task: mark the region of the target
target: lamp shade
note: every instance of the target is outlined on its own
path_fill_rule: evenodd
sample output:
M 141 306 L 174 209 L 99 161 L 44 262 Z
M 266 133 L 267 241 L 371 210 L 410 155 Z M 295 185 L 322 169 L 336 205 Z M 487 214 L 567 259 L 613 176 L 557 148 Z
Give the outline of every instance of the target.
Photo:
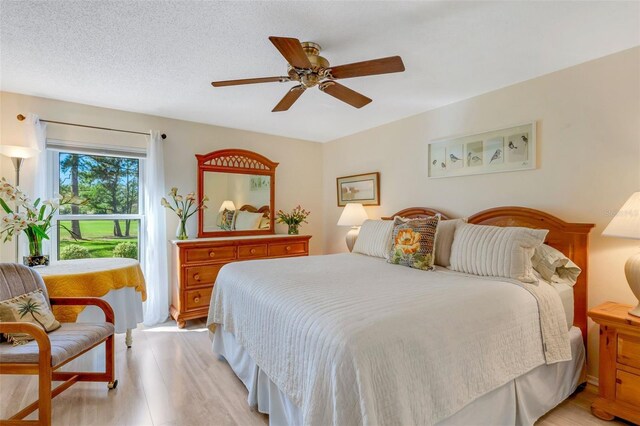
M 358 203 L 349 203 L 346 204 L 340 217 L 337 223 L 338 226 L 360 226 L 368 217 L 366 212 L 362 204 Z
M 225 209 L 231 211 L 235 211 L 236 209 L 235 204 L 230 200 L 225 200 L 220 207 L 219 212 L 223 212 Z
M 640 192 L 634 192 L 603 231 L 602 235 L 607 236 L 634 239 L 640 239 Z
M 0 154 L 12 158 L 30 158 L 36 155 L 39 151 L 38 149 L 29 147 L 13 145 L 0 145 Z

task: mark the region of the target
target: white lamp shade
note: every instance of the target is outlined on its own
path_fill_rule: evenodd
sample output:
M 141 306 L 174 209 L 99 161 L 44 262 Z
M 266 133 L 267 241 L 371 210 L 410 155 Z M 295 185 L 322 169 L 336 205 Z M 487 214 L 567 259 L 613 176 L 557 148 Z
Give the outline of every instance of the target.
M 350 203 L 346 204 L 340 217 L 337 224 L 339 226 L 360 226 L 364 221 L 368 219 L 367 214 L 362 204 L 358 203 Z
M 225 209 L 231 211 L 235 211 L 236 209 L 235 204 L 230 200 L 225 200 L 220 207 L 219 212 L 223 212 Z
M 640 192 L 635 192 L 625 203 L 602 233 L 602 235 L 606 236 L 633 239 L 640 239 Z
M 12 158 L 30 158 L 36 155 L 39 151 L 38 149 L 29 147 L 13 145 L 0 145 L 0 154 Z

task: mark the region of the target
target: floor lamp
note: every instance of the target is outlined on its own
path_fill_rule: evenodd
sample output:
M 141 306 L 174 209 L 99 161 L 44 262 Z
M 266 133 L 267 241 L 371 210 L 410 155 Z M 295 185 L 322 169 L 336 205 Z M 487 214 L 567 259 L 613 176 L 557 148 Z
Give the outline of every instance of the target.
M 0 145 L 0 154 L 10 158 L 15 168 L 15 186 L 18 187 L 19 185 L 20 171 L 23 161 L 34 156 L 39 152 L 37 149 L 23 146 L 5 145 Z M 18 262 L 19 248 L 19 235 L 15 235 L 15 261 Z M 18 210 L 16 207 L 16 213 Z

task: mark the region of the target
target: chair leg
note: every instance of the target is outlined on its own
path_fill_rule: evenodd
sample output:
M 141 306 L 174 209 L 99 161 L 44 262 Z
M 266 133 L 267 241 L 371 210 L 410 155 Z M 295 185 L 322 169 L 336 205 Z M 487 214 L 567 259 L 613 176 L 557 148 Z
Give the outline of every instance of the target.
M 39 423 L 42 425 L 50 426 L 52 417 L 52 370 L 50 365 L 42 364 L 39 367 L 39 388 L 38 413 Z
M 115 380 L 115 360 L 114 347 L 115 349 L 114 340 L 114 335 L 110 335 L 107 339 L 105 343 L 105 372 L 109 380 L 108 385 L 109 389 L 114 389 L 117 385 L 117 380 Z

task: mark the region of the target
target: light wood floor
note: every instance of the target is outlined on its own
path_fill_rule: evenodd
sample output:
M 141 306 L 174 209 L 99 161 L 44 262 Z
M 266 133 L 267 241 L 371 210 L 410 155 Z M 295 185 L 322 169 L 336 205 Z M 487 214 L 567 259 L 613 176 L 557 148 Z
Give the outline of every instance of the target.
M 118 335 L 116 340 L 118 388 L 108 392 L 105 383 L 78 383 L 53 400 L 53 425 L 153 425 L 157 426 L 182 425 L 188 426 L 207 425 L 268 425 L 268 416 L 249 410 L 246 389 L 224 361 L 218 361 L 211 351 L 209 338 L 203 322 L 190 321 L 187 328 L 179 331 L 174 322 L 168 322 L 159 327 L 135 330 L 133 348 L 127 350 L 124 343 L 124 335 Z M 589 385 L 584 391 L 574 395 L 540 420 L 537 425 L 551 426 L 562 425 L 629 425 L 623 422 L 604 422 L 592 416 L 588 408 L 597 391 Z M 27 376 L 0 376 L 0 418 L 6 418 L 35 399 L 37 392 L 37 380 Z M 35 419 L 34 413 L 27 419 Z

